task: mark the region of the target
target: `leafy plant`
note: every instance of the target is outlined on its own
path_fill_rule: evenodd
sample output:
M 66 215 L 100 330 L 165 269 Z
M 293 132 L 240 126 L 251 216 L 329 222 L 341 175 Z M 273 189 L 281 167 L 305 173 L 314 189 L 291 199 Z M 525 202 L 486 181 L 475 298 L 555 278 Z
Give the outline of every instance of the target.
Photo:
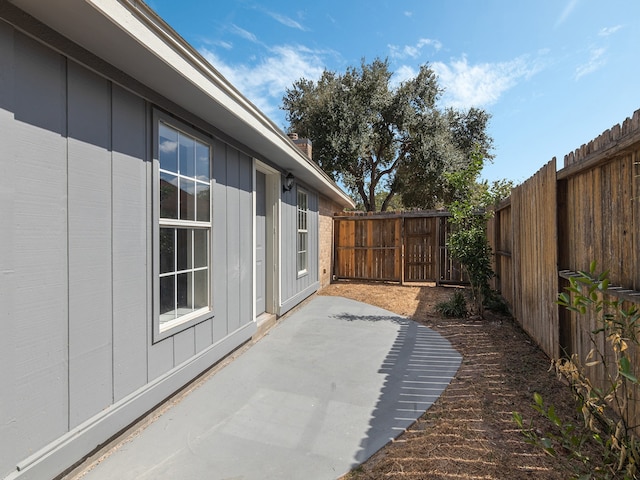
M 446 178 L 454 200 L 449 203 L 448 208 L 451 214 L 449 221 L 453 228 L 446 243 L 452 257 L 459 261 L 469 278 L 475 309 L 482 315 L 485 296 L 490 292 L 489 281 L 494 275 L 491 265 L 491 252 L 486 233 L 486 222 L 490 215 L 485 209 L 490 197 L 488 190 L 472 189 L 484 165 L 484 156 L 477 150 L 472 153 L 468 168 L 447 175 Z
M 435 307 L 437 312 L 446 317 L 453 318 L 460 318 L 466 316 L 467 312 L 466 298 L 462 292 L 458 291 L 453 294 L 453 295 L 448 301 L 440 302 Z
M 587 332 L 592 347 L 583 360 L 574 355 L 552 362 L 557 374 L 568 382 L 574 392 L 578 407 L 584 419 L 584 432 L 579 434 L 575 427 L 558 418 L 553 407 L 544 408 L 542 399 L 537 393 L 534 397 L 534 409 L 550 420 L 555 433 L 537 434 L 532 425 L 526 427 L 520 413 L 514 413 L 514 419 L 527 440 L 539 446 L 551 455 L 556 456 L 559 446 L 590 467 L 590 471 L 594 478 L 613 479 L 621 478 L 632 479 L 639 478 L 640 444 L 636 435 L 637 426 L 631 423 L 631 405 L 638 393 L 639 381 L 633 367 L 632 353 L 640 344 L 640 315 L 637 306 L 626 307 L 622 299 L 609 300 L 605 295 L 609 287 L 608 271 L 597 275 L 595 261 L 588 272 L 579 272 L 577 276 L 570 279 L 570 286 L 559 296 L 558 304 L 575 313 L 581 318 L 588 314 L 596 318 L 597 327 Z M 587 441 L 599 450 L 600 455 L 598 459 L 584 455 L 583 450 Z M 601 378 L 597 383 L 589 373 L 593 373 L 594 369 L 598 370 Z
M 509 307 L 505 300 L 496 290 L 490 289 L 485 294 L 483 300 L 484 308 L 493 312 L 500 314 L 507 315 L 511 314 Z
M 521 414 L 513 411 L 513 419 L 523 434 L 527 443 L 540 447 L 548 454 L 558 459 L 562 464 L 563 469 L 574 472 L 576 478 L 583 480 L 591 478 L 590 474 L 592 461 L 591 457 L 584 453 L 585 442 L 589 441 L 589 436 L 586 430 L 563 419 L 557 414 L 553 405 L 546 406 L 542 397 L 539 393 L 535 393 L 532 408 L 549 422 L 553 430 L 545 432 L 533 428 L 533 422 L 526 426 Z M 573 460 L 577 460 L 579 465 L 574 465 Z

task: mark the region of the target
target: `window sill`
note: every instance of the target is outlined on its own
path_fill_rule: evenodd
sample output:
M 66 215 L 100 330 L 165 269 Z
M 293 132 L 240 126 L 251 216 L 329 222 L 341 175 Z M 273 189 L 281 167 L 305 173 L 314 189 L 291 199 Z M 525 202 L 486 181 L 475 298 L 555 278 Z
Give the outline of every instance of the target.
M 213 311 L 208 309 L 201 309 L 192 313 L 170 322 L 160 325 L 158 319 L 156 319 L 156 323 L 157 327 L 154 330 L 153 343 L 157 343 L 181 332 L 198 324 L 208 320 L 214 317 Z

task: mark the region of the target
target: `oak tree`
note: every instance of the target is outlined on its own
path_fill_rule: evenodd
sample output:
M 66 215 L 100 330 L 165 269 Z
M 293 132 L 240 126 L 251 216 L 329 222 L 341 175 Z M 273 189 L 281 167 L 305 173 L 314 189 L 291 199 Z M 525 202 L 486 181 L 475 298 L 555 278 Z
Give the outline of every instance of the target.
M 481 109 L 473 108 L 465 111 L 438 107 L 437 103 L 442 93 L 433 70 L 427 65 L 423 65 L 416 76 L 400 83 L 394 84 L 387 60 L 376 59 L 369 65 L 363 60 L 358 68 L 350 67 L 342 74 L 325 70 L 317 81 L 299 79 L 284 95 L 283 104 L 290 130 L 313 141 L 313 160 L 335 180 L 339 180 L 360 199 L 366 211 L 376 211 L 376 196 L 383 196 L 382 202 L 378 201 L 380 210 L 385 211 L 395 196 L 399 196 L 404 207 L 432 208 L 445 202 L 451 190 L 443 174 L 465 168 L 475 147 L 484 158 L 490 158 L 491 140 L 486 131 L 489 115 Z

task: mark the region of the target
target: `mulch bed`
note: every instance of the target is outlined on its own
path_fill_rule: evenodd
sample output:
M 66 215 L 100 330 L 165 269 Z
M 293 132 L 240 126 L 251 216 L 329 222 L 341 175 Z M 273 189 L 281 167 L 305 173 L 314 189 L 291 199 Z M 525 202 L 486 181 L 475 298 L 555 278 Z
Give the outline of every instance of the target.
M 511 317 L 488 315 L 484 318 L 446 319 L 436 313 L 435 304 L 450 298 L 455 290 L 451 287 L 419 286 L 401 286 L 397 284 L 339 281 L 322 290 L 319 294 L 341 296 L 368 303 L 411 318 L 435 330 L 445 337 L 463 357 L 462 365 L 449 386 L 433 406 L 408 430 L 344 478 L 349 480 L 390 479 L 568 479 L 573 475 L 556 460 L 525 441 L 512 418 L 513 411 L 519 411 L 527 422 L 535 417 L 535 424 L 547 428 L 532 407 L 534 391 L 540 393 L 548 404 L 553 404 L 563 419 L 572 418 L 575 425 L 582 422 L 576 411 L 572 393 L 549 369 L 551 362 Z

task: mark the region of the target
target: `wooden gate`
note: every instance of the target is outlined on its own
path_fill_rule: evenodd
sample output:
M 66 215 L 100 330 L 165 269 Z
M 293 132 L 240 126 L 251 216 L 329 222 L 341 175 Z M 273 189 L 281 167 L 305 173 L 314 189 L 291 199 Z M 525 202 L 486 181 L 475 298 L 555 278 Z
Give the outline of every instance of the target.
M 334 277 L 340 279 L 384 280 L 402 282 L 467 283 L 459 265 L 451 259 L 446 248 L 446 241 L 448 233 L 448 213 L 440 211 L 428 211 L 397 214 L 371 214 L 367 215 L 337 214 L 334 218 L 335 251 L 334 262 Z
M 468 277 L 462 268 L 461 264 L 450 256 L 447 245 L 449 235 L 450 235 L 452 227 L 449 223 L 446 218 L 442 218 L 439 232 L 440 268 L 440 283 L 451 284 L 468 284 L 469 282 Z
M 402 268 L 401 264 L 402 246 L 401 240 L 402 222 L 400 217 L 388 218 L 373 218 L 364 217 L 346 219 L 334 218 L 335 250 L 334 274 L 337 278 L 400 281 L 402 280 Z
M 404 258 L 405 262 L 404 277 L 404 282 L 416 282 L 437 281 L 439 277 L 439 271 L 438 258 L 439 254 L 438 243 L 438 233 L 440 224 L 444 217 L 413 217 L 409 218 L 404 218 Z

